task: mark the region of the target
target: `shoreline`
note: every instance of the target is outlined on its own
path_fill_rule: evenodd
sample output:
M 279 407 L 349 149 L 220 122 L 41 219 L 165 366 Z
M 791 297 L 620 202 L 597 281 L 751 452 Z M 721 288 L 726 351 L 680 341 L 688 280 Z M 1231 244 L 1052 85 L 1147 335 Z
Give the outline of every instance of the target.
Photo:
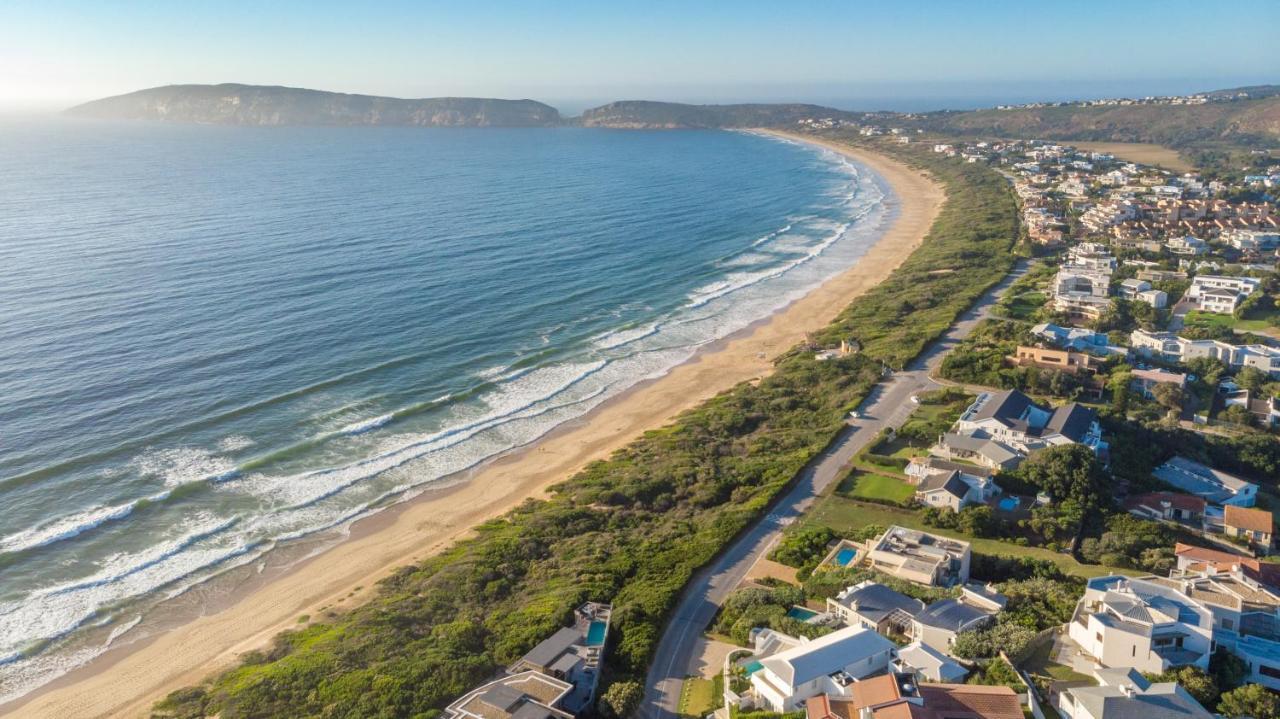
M 253 580 L 223 599 L 225 606 L 159 634 L 108 651 L 79 668 L 0 709 L 0 715 L 19 712 L 24 716 L 145 716 L 153 703 L 174 689 L 190 685 L 234 664 L 238 654 L 266 645 L 277 632 L 300 626 L 299 616 L 321 617 L 326 610 L 352 607 L 373 590 L 375 582 L 399 567 L 425 558 L 469 534 L 470 528 L 546 491 L 593 460 L 601 458 L 719 392 L 772 371 L 771 359 L 828 323 L 855 298 L 878 283 L 920 244 L 944 198 L 941 188 L 918 171 L 882 156 L 792 134 L 765 130 L 761 132 L 838 152 L 875 171 L 894 193 L 887 202 L 895 212 L 877 240 L 856 263 L 783 308 L 706 347 L 659 378 L 641 382 L 578 419 L 563 424 L 531 444 L 499 456 L 460 476 L 457 480 L 354 522 L 346 539 L 269 577 Z

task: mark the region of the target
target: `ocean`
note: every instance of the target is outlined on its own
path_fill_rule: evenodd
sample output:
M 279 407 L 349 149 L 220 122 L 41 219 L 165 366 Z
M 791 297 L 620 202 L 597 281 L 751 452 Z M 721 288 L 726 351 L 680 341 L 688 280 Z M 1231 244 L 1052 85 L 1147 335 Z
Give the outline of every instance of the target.
M 646 132 L 572 129 L 253 128 L 54 121 L 0 123 L 0 702 L 20 696 L 104 651 L 160 630 L 176 603 L 200 603 L 269 566 L 298 560 L 340 539 L 354 520 L 448 482 L 489 459 L 521 447 L 781 307 L 855 262 L 875 240 L 891 214 L 887 185 L 870 171 L 829 152 L 748 133 L 709 131 Z

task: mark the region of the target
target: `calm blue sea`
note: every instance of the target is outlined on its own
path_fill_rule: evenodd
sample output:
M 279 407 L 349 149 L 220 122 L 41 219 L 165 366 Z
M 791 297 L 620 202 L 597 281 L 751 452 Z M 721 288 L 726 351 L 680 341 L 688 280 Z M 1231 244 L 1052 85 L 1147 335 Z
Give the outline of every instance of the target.
M 143 637 L 164 602 L 238 566 L 242 573 L 294 540 L 336 536 L 350 522 L 537 438 L 644 379 L 661 375 L 703 346 L 765 316 L 856 261 L 872 243 L 891 211 L 880 179 L 827 152 L 745 133 L 608 131 L 576 129 L 240 128 L 53 121 L 0 125 L 0 698 L 13 698 L 102 651 L 109 643 Z

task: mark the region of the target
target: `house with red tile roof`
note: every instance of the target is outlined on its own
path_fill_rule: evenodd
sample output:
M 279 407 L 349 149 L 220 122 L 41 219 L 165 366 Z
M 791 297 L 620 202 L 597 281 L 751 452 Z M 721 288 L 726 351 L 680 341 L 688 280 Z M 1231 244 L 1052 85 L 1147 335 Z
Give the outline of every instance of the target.
M 1206 502 L 1203 498 L 1187 494 L 1172 492 L 1153 492 L 1129 497 L 1123 503 L 1127 512 L 1146 519 L 1179 521 L 1196 524 L 1202 522 L 1205 512 Z
M 1251 557 L 1179 543 L 1174 546 L 1177 559 L 1177 569 L 1185 571 L 1202 571 L 1206 569 L 1228 573 L 1238 568 L 1244 575 L 1255 581 L 1273 588 L 1280 589 L 1280 565 L 1261 561 Z
M 909 675 L 886 674 L 858 682 L 853 693 L 845 697 L 817 695 L 806 703 L 806 719 L 1023 719 L 1024 715 L 1017 695 L 1010 687 L 957 684 L 916 684 Z
M 1274 527 L 1272 513 L 1265 510 L 1228 505 L 1224 509 L 1224 532 L 1229 536 L 1246 540 L 1250 546 L 1264 553 L 1269 553 L 1272 546 L 1273 532 Z

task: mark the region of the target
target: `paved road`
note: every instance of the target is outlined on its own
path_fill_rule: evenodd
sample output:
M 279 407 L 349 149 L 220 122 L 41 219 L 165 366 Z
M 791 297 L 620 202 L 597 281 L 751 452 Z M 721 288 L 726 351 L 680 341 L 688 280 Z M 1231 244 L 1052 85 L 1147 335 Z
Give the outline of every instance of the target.
M 767 553 L 779 536 L 781 529 L 797 519 L 826 487 L 839 478 L 843 467 L 885 427 L 899 427 L 916 406 L 908 400 L 912 395 L 941 386 L 928 377 L 938 367 L 946 353 L 971 332 L 1006 288 L 1028 269 L 1025 261 L 974 305 L 941 338 L 930 345 L 910 366 L 876 387 L 860 407 L 862 418 L 852 421 L 830 447 L 803 470 L 801 476 L 765 518 L 747 531 L 710 565 L 702 569 L 691 581 L 664 631 L 646 680 L 646 693 L 640 714 L 647 719 L 674 719 L 683 678 L 693 673 L 695 644 L 728 594 L 739 584 L 756 561 Z

